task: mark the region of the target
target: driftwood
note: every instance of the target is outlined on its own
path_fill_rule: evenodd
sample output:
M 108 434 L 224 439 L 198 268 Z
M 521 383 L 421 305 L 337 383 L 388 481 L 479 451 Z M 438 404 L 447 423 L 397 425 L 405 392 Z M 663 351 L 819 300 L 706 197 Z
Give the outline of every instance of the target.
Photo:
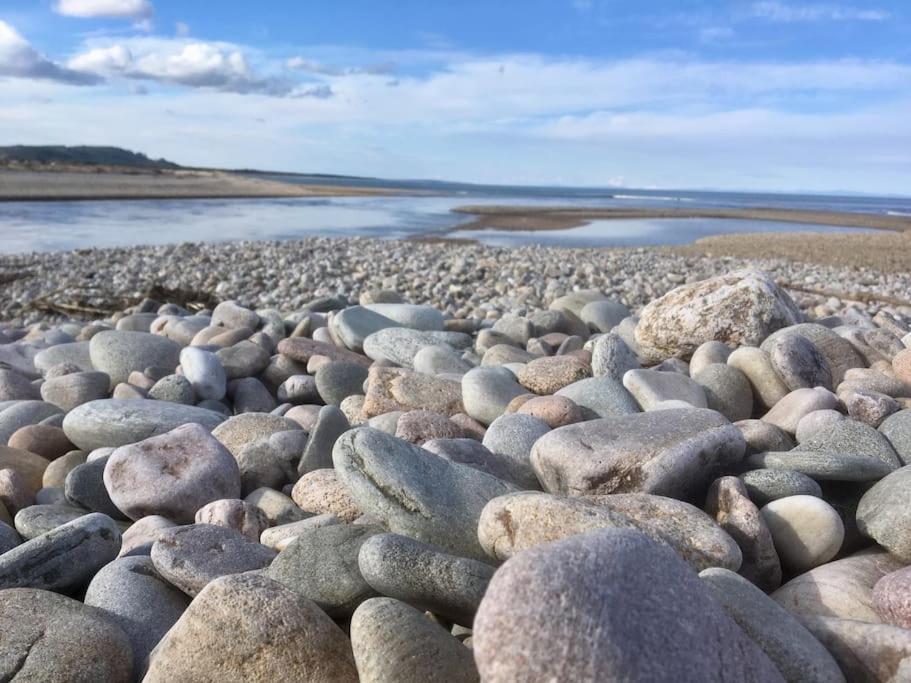
M 106 317 L 136 305 L 146 299 L 151 299 L 161 304 L 172 303 L 192 311 L 214 308 L 220 300 L 212 293 L 178 288 L 167 288 L 157 283 L 150 286 L 142 295 L 125 297 L 107 296 L 95 289 L 88 289 L 74 296 L 71 287 L 59 289 L 31 301 L 28 305 L 28 309 L 65 315 L 78 315 L 88 317 Z

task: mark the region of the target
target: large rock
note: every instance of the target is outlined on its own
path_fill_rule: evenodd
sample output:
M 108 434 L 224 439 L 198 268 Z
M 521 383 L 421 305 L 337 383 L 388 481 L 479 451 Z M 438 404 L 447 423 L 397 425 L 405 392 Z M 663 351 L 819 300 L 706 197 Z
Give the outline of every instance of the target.
M 715 340 L 736 346 L 745 345 L 756 346 L 776 330 L 801 322 L 801 314 L 789 295 L 766 274 L 756 270 L 744 270 L 716 277 L 693 284 L 681 286 L 647 305 L 642 311 L 635 332 L 636 341 L 642 353 L 651 361 L 658 362 L 671 356 L 688 357 L 704 342 Z
M 725 613 L 690 568 L 669 549 L 632 530 L 611 529 L 577 536 L 526 551 L 508 560 L 495 574 L 474 621 L 473 645 L 480 674 L 485 682 L 536 680 L 608 681 L 613 680 L 782 681 L 774 665 Z
M 682 408 L 588 421 L 559 428 L 541 437 L 532 448 L 532 464 L 546 491 L 576 496 L 639 491 L 683 499 L 695 498 L 702 494 L 711 481 L 739 465 L 745 452 L 745 442 L 739 430 L 718 413 L 710 410 Z
M 477 538 L 477 523 L 484 505 L 493 498 L 517 490 L 513 485 L 472 468 L 447 461 L 421 448 L 372 428 L 362 428 L 347 432 L 338 439 L 333 450 L 333 462 L 339 478 L 348 488 L 359 508 L 368 516 L 381 521 L 390 530 L 465 556 L 480 559 L 485 557 Z
M 178 365 L 181 345 L 163 336 L 142 332 L 134 332 L 115 330 L 109 330 L 98 333 L 92 337 L 89 348 L 92 365 L 96 369 L 109 375 L 112 388 L 122 382 L 126 382 L 132 371 L 141 371 L 149 367 L 162 368 L 171 371 Z
M 298 681 L 306 683 L 357 683 L 357 675 L 348 639 L 339 627 L 311 601 L 278 583 L 263 576 L 249 574 L 219 578 L 208 585 L 196 598 L 152 653 L 145 683 L 173 683 L 177 681 L 192 681 L 196 683 L 222 683 L 230 681 Z
M 47 683 L 127 683 L 132 680 L 132 656 L 130 642 L 124 632 L 100 611 L 68 597 L 43 590 L 21 588 L 2 591 L 0 602 L 0 680 L 22 682 L 33 681 Z
M 196 424 L 187 424 L 162 435 L 149 438 L 137 443 L 120 447 L 111 454 L 104 468 L 104 484 L 114 504 L 131 519 L 136 520 L 148 515 L 160 515 L 179 523 L 192 523 L 198 509 L 215 500 L 240 497 L 240 474 L 237 463 L 231 453 L 204 428 Z
M 63 422 L 63 428 L 69 440 L 82 450 L 88 451 L 105 447 L 117 447 L 138 442 L 148 438 L 166 433 L 182 425 L 195 423 L 210 431 L 226 419 L 224 415 L 207 409 L 162 401 L 138 399 L 102 399 L 81 405 L 68 413 Z

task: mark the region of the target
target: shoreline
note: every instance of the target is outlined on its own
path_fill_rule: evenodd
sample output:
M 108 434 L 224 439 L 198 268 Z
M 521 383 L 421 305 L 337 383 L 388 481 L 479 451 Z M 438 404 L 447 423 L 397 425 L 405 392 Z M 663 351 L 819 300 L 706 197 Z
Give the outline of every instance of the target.
M 86 170 L 43 171 L 23 170 L 0 170 L 0 203 L 21 202 L 146 200 L 209 199 L 256 199 L 308 197 L 386 196 L 410 194 L 404 191 L 382 188 L 357 188 L 327 185 L 300 185 L 244 176 L 229 172 L 213 171 L 171 171 L 141 172 L 103 169 L 94 171 Z
M 766 221 L 898 231 L 911 231 L 911 216 L 906 216 L 814 210 L 767 208 L 661 208 L 529 207 L 500 205 L 482 206 L 467 205 L 453 208 L 452 213 L 475 216 L 474 220 L 454 227 L 450 232 L 472 230 L 533 231 L 562 230 L 580 227 L 594 220 L 645 219 L 691 219 L 695 218 Z

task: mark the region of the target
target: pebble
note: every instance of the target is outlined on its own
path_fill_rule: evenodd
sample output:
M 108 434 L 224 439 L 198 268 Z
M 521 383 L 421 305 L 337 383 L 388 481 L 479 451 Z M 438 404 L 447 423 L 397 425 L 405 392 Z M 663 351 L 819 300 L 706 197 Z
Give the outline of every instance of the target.
M 462 375 L 472 369 L 473 365 L 464 360 L 462 356 L 447 346 L 436 345 L 422 347 L 415 355 L 413 359 L 413 366 L 416 371 L 432 375 L 445 374 Z
M 375 361 L 387 361 L 406 368 L 412 368 L 414 357 L 422 347 L 429 346 L 446 345 L 456 350 L 463 350 L 469 348 L 472 343 L 472 339 L 469 335 L 458 332 L 432 331 L 423 331 L 404 328 L 387 328 L 369 335 L 364 341 L 364 354 Z
M 617 301 L 605 300 L 596 300 L 585 304 L 577 313 L 582 320 L 592 329 L 597 332 L 608 333 L 631 314 L 627 306 Z
M 551 395 L 568 385 L 591 376 L 591 370 L 590 365 L 577 357 L 564 355 L 534 359 L 526 364 L 518 373 L 517 378 L 520 384 L 533 393 L 540 395 Z
M 360 509 L 367 515 L 381 521 L 389 530 L 467 557 L 483 560 L 485 556 L 477 538 L 477 523 L 484 505 L 491 499 L 515 490 L 513 485 L 472 468 L 449 462 L 418 447 L 371 428 L 363 428 L 347 432 L 340 437 L 333 450 L 333 460 L 339 479 L 347 488 Z
M 271 357 L 268 351 L 252 341 L 248 340 L 242 340 L 232 345 L 222 348 L 214 353 L 224 370 L 227 380 L 252 377 L 263 371 L 269 364 Z
M 401 324 L 384 315 L 363 306 L 351 306 L 337 313 L 331 318 L 330 325 L 332 331 L 345 347 L 359 353 L 363 353 L 364 340 L 370 335 L 380 330 L 393 327 L 399 327 Z
M 837 397 L 831 392 L 822 387 L 797 389 L 791 392 L 779 400 L 761 419 L 774 425 L 791 434 L 795 434 L 800 420 L 806 415 L 815 411 L 833 409 L 838 409 L 840 403 Z
M 475 619 L 472 639 L 475 659 L 483 681 L 528 680 L 707 680 L 775 681 L 782 680 L 775 666 L 727 615 L 692 571 L 673 551 L 630 529 L 609 529 L 576 536 L 522 552 L 506 562 L 493 577 Z
M 584 379 L 573 383 L 561 389 L 555 395 L 570 399 L 579 406 L 585 419 L 595 419 L 601 417 L 611 417 L 631 414 L 641 412 L 634 398 L 621 382 L 606 376 Z
M 64 485 L 64 491 L 67 502 L 87 510 L 103 513 L 116 520 L 126 520 L 124 514 L 113 502 L 106 487 L 103 477 L 106 465 L 110 456 L 104 456 L 76 466 L 67 474 Z
M 90 371 L 92 372 L 78 372 L 48 379 L 43 382 L 40 389 L 42 399 L 57 406 L 62 410 L 68 412 L 78 406 L 88 402 L 105 398 L 108 394 L 110 385 L 110 377 L 104 372 Z
M 22 540 L 16 530 L 5 521 L 0 520 L 0 556 L 20 544 Z
M 464 411 L 462 396 L 462 386 L 458 381 L 427 375 L 403 368 L 374 367 L 369 371 L 367 389 L 363 405 L 364 413 L 368 418 L 394 411 L 427 410 L 448 416 Z
M 21 400 L 36 400 L 41 398 L 38 388 L 33 385 L 28 377 L 12 370 L 0 367 L 0 401 Z
M 508 369 L 496 367 L 483 367 L 474 369 L 465 374 L 461 381 L 461 400 L 466 414 L 486 426 L 490 424 L 498 417 L 503 414 L 511 401 L 518 396 L 527 393 L 526 389 L 516 381 L 515 377 Z
M 783 398 L 788 394 L 789 390 L 775 370 L 768 353 L 759 348 L 750 346 L 742 346 L 731 352 L 727 359 L 727 364 L 741 371 L 750 383 L 753 391 L 756 403 L 766 409 L 771 409 Z
M 685 408 L 599 419 L 562 427 L 540 438 L 532 449 L 531 461 L 541 483 L 548 492 L 577 496 L 638 491 L 688 500 L 703 494 L 711 481 L 740 463 L 745 451 L 745 443 L 738 429 L 716 412 L 703 409 Z
M 252 541 L 259 542 L 262 532 L 269 527 L 269 521 L 261 510 L 250 503 L 237 499 L 222 499 L 208 503 L 197 510 L 194 521 L 197 524 L 208 524 L 222 526 L 239 532 Z
M 767 342 L 763 348 L 769 355 L 773 368 L 790 391 L 802 388 L 824 387 L 829 390 L 833 389 L 832 372 L 826 358 L 809 338 L 796 334 L 782 334 Z
M 894 448 L 903 465 L 911 464 L 911 408 L 900 411 L 885 419 L 879 428 L 879 432 L 883 434 L 889 441 L 890 445 Z
M 906 567 L 886 575 L 875 584 L 873 590 L 873 598 L 876 611 L 886 623 L 906 629 L 911 627 L 911 571 Z
M 227 389 L 227 377 L 225 369 L 217 355 L 209 351 L 188 346 L 180 352 L 179 361 L 184 377 L 190 382 L 196 395 L 200 399 L 220 400 L 225 396 Z
M 748 454 L 766 451 L 784 451 L 793 449 L 795 445 L 793 438 L 788 434 L 779 428 L 761 420 L 750 419 L 735 422 L 735 426 L 739 429 L 746 442 Z
M 581 421 L 585 418 L 582 410 L 575 402 L 564 396 L 556 395 L 552 396 L 542 396 L 530 398 L 522 403 L 515 412 L 519 414 L 532 416 L 540 420 L 552 429 Z
M 629 370 L 640 369 L 640 363 L 636 354 L 616 332 L 611 332 L 600 336 L 596 339 L 592 347 L 592 374 L 596 377 L 610 377 L 618 381 L 622 381 L 623 375 Z
M 264 487 L 255 490 L 246 496 L 244 500 L 254 505 L 264 513 L 269 521 L 270 525 L 279 525 L 299 521 L 306 518 L 310 515 L 299 508 L 290 497 L 278 491 Z
M 414 410 L 401 413 L 396 422 L 394 436 L 419 446 L 428 440 L 436 438 L 459 438 L 463 436 L 463 430 L 455 423 L 445 416 L 435 412 L 422 410 Z
M 93 336 L 89 344 L 89 351 L 92 367 L 108 375 L 112 387 L 128 379 L 130 372 L 136 370 L 140 371 L 147 367 L 160 367 L 173 370 L 179 363 L 180 345 L 165 337 L 144 332 L 135 332 L 110 330 L 101 332 Z
M 9 469 L 14 470 L 33 494 L 42 487 L 43 474 L 50 464 L 48 460 L 36 454 L 23 450 L 0 445 L 0 470 Z
M 235 457 L 239 456 L 244 447 L 279 432 L 299 429 L 299 425 L 294 421 L 284 417 L 262 413 L 247 413 L 241 415 L 237 415 L 223 421 L 211 430 L 212 436 L 224 446 Z
M 801 444 L 811 440 L 818 434 L 824 434 L 830 430 L 836 423 L 845 419 L 845 415 L 837 410 L 831 409 L 824 409 L 811 412 L 802 417 L 798 423 L 795 435 L 796 441 Z M 771 450 L 781 450 L 779 449 L 768 449 Z
M 708 408 L 718 411 L 733 422 L 750 418 L 753 411 L 753 398 L 751 386 L 745 375 L 733 366 L 719 363 L 713 363 L 706 366 L 693 375 L 693 381 L 703 388 Z
M 311 529 L 343 523 L 342 519 L 330 514 L 321 514 L 296 521 L 271 527 L 263 531 L 260 537 L 260 543 L 277 551 L 281 551 L 301 534 Z
M 137 520 L 123 532 L 121 549 L 119 555 L 120 557 L 141 555 L 150 555 L 153 544 L 158 540 L 163 530 L 178 526 L 162 516 L 150 515 Z
M 707 367 L 714 364 L 726 364 L 733 350 L 730 346 L 718 341 L 707 341 L 699 346 L 694 352 L 690 360 L 690 374 L 694 377 Z
M 120 548 L 121 538 L 120 530 L 111 518 L 99 513 L 92 513 L 77 518 L 23 543 L 0 556 L 0 589 L 29 587 L 45 590 L 64 590 L 78 588 L 94 575 L 100 568 L 116 557 Z
M 770 531 L 778 554 L 784 566 L 797 575 L 829 561 L 838 553 L 845 536 L 844 525 L 837 512 L 821 498 L 802 495 L 781 498 L 766 504 L 760 511 Z
M 905 466 L 886 475 L 869 489 L 861 498 L 857 508 L 856 517 L 860 531 L 899 558 L 911 564 L 911 509 L 907 504 L 911 491 L 911 466 Z
M 24 539 L 29 540 L 37 537 L 66 523 L 88 514 L 88 510 L 65 503 L 56 503 L 54 504 L 35 504 L 23 509 L 16 513 L 14 522 L 16 530 Z
M 901 463 L 897 454 L 888 439 L 872 427 L 852 419 L 845 419 L 834 422 L 825 429 L 818 432 L 800 444 L 801 450 L 809 450 L 834 455 L 839 455 L 857 453 L 879 460 L 892 468 L 900 467 Z
M 695 381 L 684 375 L 673 372 L 665 372 L 654 370 L 629 370 L 623 377 L 623 385 L 630 393 L 643 410 L 649 410 L 659 403 L 666 401 L 677 400 L 685 402 L 696 408 L 707 408 L 708 404 L 704 389 Z
M 176 681 L 331 681 L 341 683 L 357 683 L 358 679 L 350 644 L 343 631 L 311 601 L 267 577 L 252 573 L 216 578 L 202 590 L 152 653 L 144 683 L 172 683 Z
M 8 444 L 9 440 L 16 431 L 25 426 L 37 424 L 50 417 L 58 414 L 62 411 L 55 405 L 42 401 L 20 401 L 0 410 L 0 444 Z
M 827 360 L 831 373 L 833 386 L 838 386 L 852 368 L 864 367 L 865 363 L 862 358 L 854 349 L 848 341 L 829 329 L 821 325 L 813 323 L 803 323 L 779 331 L 765 339 L 759 347 L 767 352 L 769 347 L 775 343 L 779 337 L 787 335 L 799 335 L 813 343 L 818 350 Z
M 364 308 L 394 321 L 404 327 L 416 330 L 433 331 L 443 330 L 444 320 L 442 313 L 432 306 L 401 303 L 374 303 L 365 305 Z
M 219 577 L 260 569 L 268 566 L 275 557 L 275 551 L 249 539 L 239 532 L 225 527 L 208 524 L 192 524 L 165 529 L 161 531 L 151 549 L 151 559 L 157 572 L 170 584 L 192 597 L 197 596 L 209 582 Z
M 551 431 L 546 423 L 530 415 L 514 414 L 507 414 L 499 417 L 489 425 L 481 444 L 492 453 L 502 456 L 513 462 L 509 468 L 511 481 L 517 481 L 523 488 L 536 489 L 540 486 L 530 460 L 532 448 L 538 439 Z
M 211 322 L 213 326 L 229 328 L 242 328 L 246 327 L 252 329 L 258 328 L 260 324 L 260 317 L 254 312 L 244 307 L 239 305 L 234 301 L 227 300 L 220 303 L 216 306 L 212 313 Z
M 818 483 L 810 477 L 800 472 L 784 469 L 767 469 L 761 468 L 749 470 L 740 476 L 752 501 L 758 506 L 762 506 L 774 500 L 790 496 L 803 495 L 822 497 L 822 492 Z
M 3 591 L 0 603 L 0 623 L 3 627 L 3 639 L 0 643 L 0 679 L 7 681 L 103 681 L 107 683 L 129 683 L 134 677 L 132 645 L 126 634 L 101 611 L 64 595 L 32 588 L 16 588 Z
M 336 361 L 331 361 L 322 365 L 315 373 L 315 384 L 318 395 L 322 402 L 328 405 L 338 405 L 348 396 L 362 392 L 364 384 L 368 376 L 367 370 L 360 364 Z
M 381 683 L 389 680 L 398 683 L 423 683 L 427 681 L 445 680 L 454 683 L 476 683 L 479 679 L 472 653 L 460 641 L 412 607 L 395 599 L 376 597 L 364 602 L 353 615 L 351 622 L 351 645 L 361 683 Z
M 911 635 L 908 631 L 891 626 L 823 616 L 801 618 L 802 622 L 835 658 L 846 678 L 851 681 L 901 681 L 908 678 L 911 673 Z

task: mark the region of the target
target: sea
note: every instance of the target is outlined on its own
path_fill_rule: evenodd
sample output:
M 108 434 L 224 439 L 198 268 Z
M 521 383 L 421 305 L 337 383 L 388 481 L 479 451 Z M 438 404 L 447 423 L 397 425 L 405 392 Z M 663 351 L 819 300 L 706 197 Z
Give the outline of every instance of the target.
M 550 231 L 459 230 L 459 225 L 469 223 L 474 217 L 451 212 L 457 206 L 484 204 L 538 206 L 737 208 L 769 207 L 911 216 L 911 197 L 880 197 L 861 195 L 772 194 L 732 192 L 509 186 L 307 175 L 257 174 L 261 178 L 301 184 L 400 189 L 421 194 L 327 198 L 128 200 L 37 202 L 0 202 L 0 254 L 190 242 L 214 242 L 234 240 L 291 240 L 314 236 L 399 239 L 423 235 L 473 239 L 486 244 L 510 247 L 535 244 L 570 247 L 642 246 L 684 244 L 702 237 L 726 233 L 786 231 L 859 231 L 863 229 L 764 221 L 696 218 L 671 219 L 595 220 L 579 228 Z

